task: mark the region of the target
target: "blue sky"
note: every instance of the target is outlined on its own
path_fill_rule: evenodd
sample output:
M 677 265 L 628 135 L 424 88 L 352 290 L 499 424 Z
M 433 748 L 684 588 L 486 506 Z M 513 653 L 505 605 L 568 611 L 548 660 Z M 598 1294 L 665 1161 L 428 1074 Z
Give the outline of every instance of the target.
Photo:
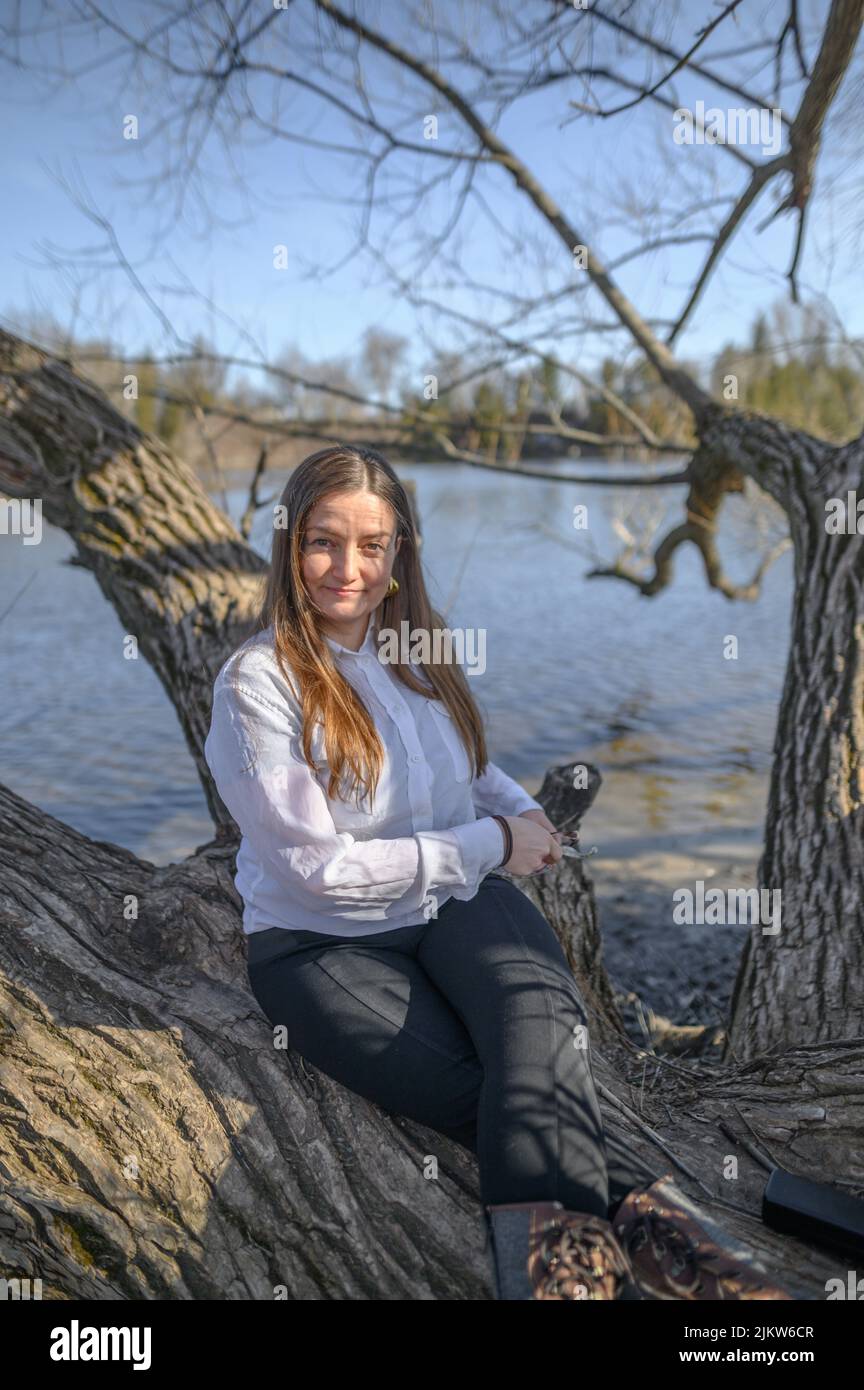
M 359 213 L 338 200 L 357 191 L 358 159 L 330 157 L 257 134 L 247 147 L 235 139 L 228 157 L 213 134 L 204 144 L 198 172 L 215 222 L 194 197 L 176 223 L 172 215 L 177 187 L 167 180 L 147 189 L 134 184 L 159 175 L 171 145 L 157 125 L 170 106 L 170 93 L 150 75 L 137 84 L 124 61 L 103 61 L 119 41 L 68 32 L 63 38 L 68 68 L 91 67 L 75 86 L 46 83 L 32 71 L 4 66 L 2 88 L 6 213 L 0 224 L 1 317 L 14 330 L 25 312 L 44 309 L 90 333 L 109 333 L 128 351 L 171 347 L 157 316 L 104 255 L 81 276 L 45 265 L 39 246 L 47 242 L 68 252 L 101 244 L 101 233 L 75 208 L 53 173 L 83 186 L 108 218 L 138 277 L 184 338 L 202 331 L 223 351 L 272 357 L 292 344 L 311 359 L 352 354 L 370 324 L 411 335 L 418 369 L 431 369 L 413 309 L 388 287 L 370 257 L 355 257 L 329 278 L 308 278 L 312 263 L 335 263 L 347 253 Z M 582 85 L 572 81 L 532 96 L 508 112 L 498 128 L 607 263 L 637 242 L 640 231 L 621 198 L 684 202 L 686 183 L 701 172 L 716 182 L 716 196 L 741 191 L 745 174 L 723 148 L 674 145 L 671 115 L 643 105 L 611 122 L 583 117 L 563 125 L 570 99 L 585 99 Z M 825 143 L 800 277 L 804 298 L 829 297 L 850 336 L 864 333 L 859 264 L 861 251 L 854 124 L 840 111 Z M 795 228 L 791 217 L 779 218 L 760 234 L 754 229 L 773 207 L 772 195 L 762 198 L 723 262 L 680 345 L 681 355 L 706 362 L 726 340 L 745 341 L 755 312 L 781 296 Z M 530 292 L 566 282 L 566 252 L 502 172 L 483 175 L 483 198 L 493 217 L 525 239 L 518 254 L 506 246 L 479 204 L 468 204 L 459 227 L 463 263 L 483 283 Z M 643 316 L 674 317 L 705 251 L 700 245 L 655 252 L 623 267 L 617 278 Z M 440 257 L 411 282 L 462 310 L 492 319 L 503 312 L 495 297 L 442 288 L 448 275 Z M 390 254 L 403 269 L 409 265 L 412 237 L 445 219 L 453 205 L 452 184 L 428 194 L 415 221 L 391 238 Z M 318 139 L 345 139 L 345 124 L 316 97 L 294 89 L 286 118 Z M 744 43 L 760 21 L 766 33 L 781 25 L 786 6 L 745 3 L 740 24 L 720 30 L 704 55 Z M 557 314 L 546 314 L 547 343 L 587 368 L 624 340 L 593 334 L 568 342 L 556 333 Z M 415 100 L 403 133 L 418 141 L 422 109 L 438 115 L 441 145 L 460 138 L 453 115 L 432 95 Z M 712 84 L 690 75 L 673 86 L 679 105 L 729 103 Z M 378 55 L 367 62 L 367 84 L 377 100 L 389 101 L 395 69 Z M 688 5 L 673 31 L 682 44 L 718 11 L 702 1 Z M 753 90 L 769 93 L 764 57 L 757 51 L 733 62 Z M 359 4 L 363 17 L 393 26 L 392 0 Z M 138 28 L 154 10 L 145 3 L 111 10 Z M 271 96 L 270 80 L 253 75 L 247 89 L 263 110 Z M 443 29 L 464 16 L 462 5 L 435 2 Z M 810 3 L 810 58 L 827 3 Z M 140 120 L 140 140 L 122 140 L 122 120 L 130 112 Z M 382 192 L 403 188 L 395 162 L 382 172 Z M 644 58 L 621 61 L 605 55 L 631 76 L 647 72 Z M 273 269 L 273 245 L 288 246 L 288 270 Z M 718 220 L 709 195 L 706 213 L 691 225 L 704 231 Z M 428 38 L 405 32 L 400 9 L 395 31 L 428 50 Z M 623 96 L 606 84 L 595 91 L 609 105 Z M 610 312 L 592 298 L 592 317 L 607 320 Z M 800 88 L 789 88 L 788 113 L 793 115 Z M 43 57 L 55 51 L 47 34 L 39 43 Z M 194 292 L 212 299 L 220 313 L 211 312 Z M 265 0 L 251 10 L 270 11 Z

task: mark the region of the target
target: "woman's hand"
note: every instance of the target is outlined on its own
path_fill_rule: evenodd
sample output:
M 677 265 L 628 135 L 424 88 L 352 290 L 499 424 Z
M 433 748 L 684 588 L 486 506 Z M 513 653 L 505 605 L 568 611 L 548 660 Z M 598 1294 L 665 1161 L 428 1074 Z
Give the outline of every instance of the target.
M 554 828 L 542 811 L 532 809 L 517 816 L 506 818 L 513 837 L 513 853 L 502 867 L 513 874 L 520 875 L 541 872 L 561 859 L 562 853 L 559 844 L 553 836 Z
M 550 832 L 558 845 L 562 844 L 562 838 L 567 838 L 567 832 L 558 831 L 543 810 L 539 808 L 532 808 L 519 814 L 519 819 L 529 819 Z M 548 856 L 539 870 L 533 872 L 541 872 L 550 866 L 562 856 L 558 855 L 553 858 Z
M 536 809 L 532 808 L 520 813 L 519 818 L 532 820 L 536 823 L 549 831 L 550 833 L 559 834 L 550 820 L 542 809 Z

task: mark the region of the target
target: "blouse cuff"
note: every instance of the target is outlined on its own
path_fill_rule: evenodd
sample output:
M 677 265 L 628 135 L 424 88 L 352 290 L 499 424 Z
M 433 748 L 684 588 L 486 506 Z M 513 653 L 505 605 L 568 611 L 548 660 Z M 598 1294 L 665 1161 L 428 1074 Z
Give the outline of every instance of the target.
M 466 885 L 476 887 L 481 877 L 492 869 L 500 866 L 504 856 L 505 848 L 503 831 L 498 823 L 490 816 L 478 819 L 471 823 L 453 827 L 447 832 L 455 836 L 461 852 Z

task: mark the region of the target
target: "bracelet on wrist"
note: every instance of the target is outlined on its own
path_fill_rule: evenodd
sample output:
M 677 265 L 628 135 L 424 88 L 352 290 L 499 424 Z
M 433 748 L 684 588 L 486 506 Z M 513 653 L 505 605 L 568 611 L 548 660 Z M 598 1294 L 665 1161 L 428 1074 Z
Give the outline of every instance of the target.
M 506 819 L 504 816 L 495 814 L 492 818 L 498 822 L 502 829 L 505 840 L 505 849 L 504 856 L 497 867 L 503 867 L 510 858 L 513 852 L 513 839 L 512 832 Z

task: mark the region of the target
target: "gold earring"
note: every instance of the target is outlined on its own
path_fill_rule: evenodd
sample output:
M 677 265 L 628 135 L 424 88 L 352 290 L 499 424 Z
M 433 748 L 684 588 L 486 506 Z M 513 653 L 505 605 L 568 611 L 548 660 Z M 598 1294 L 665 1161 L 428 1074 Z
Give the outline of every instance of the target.
M 399 588 L 399 582 L 391 575 L 389 582 L 386 596 L 391 596 L 398 592 Z

